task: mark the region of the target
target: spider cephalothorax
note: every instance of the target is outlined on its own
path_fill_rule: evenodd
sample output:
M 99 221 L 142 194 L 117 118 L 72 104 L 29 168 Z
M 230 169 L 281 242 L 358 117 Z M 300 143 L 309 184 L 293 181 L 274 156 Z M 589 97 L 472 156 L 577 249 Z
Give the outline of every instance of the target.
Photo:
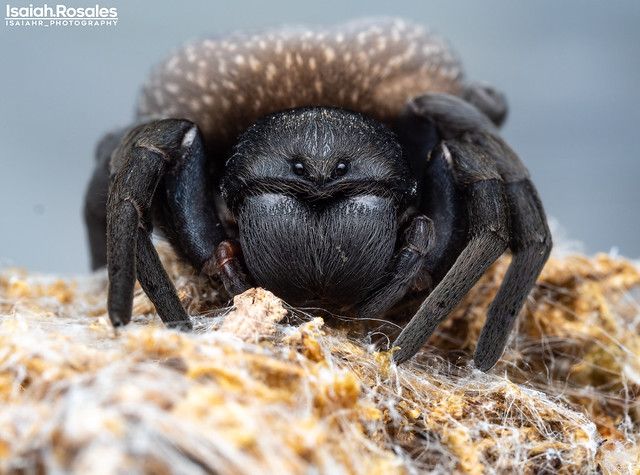
M 232 296 L 256 284 L 270 289 L 294 305 L 313 305 L 370 318 L 388 313 L 408 292 L 423 295 L 424 301 L 396 341 L 395 361 L 401 362 L 411 357 L 490 265 L 509 247 L 514 257 L 491 309 L 476 352 L 476 365 L 485 370 L 493 366 L 501 354 L 514 321 L 550 252 L 551 241 L 542 206 L 521 162 L 496 131 L 507 113 L 503 96 L 492 89 L 465 81 L 459 64 L 446 45 L 423 29 L 400 20 L 364 21 L 326 30 L 282 29 L 253 35 L 238 34 L 188 45 L 157 69 L 143 91 L 136 125 L 106 137 L 98 148 L 99 162 L 87 196 L 86 212 L 94 267 L 109 265 L 109 315 L 115 326 L 130 320 L 134 281 L 138 280 L 167 324 L 189 328 L 190 322 L 149 238 L 153 225 L 166 236 L 181 256 L 206 275 L 218 273 Z
M 279 113 L 261 120 L 242 135 L 234 155 L 228 163 L 222 183 L 222 195 L 237 217 L 240 243 L 248 269 L 257 284 L 273 290 L 292 304 L 318 304 L 336 310 L 343 306 L 352 306 L 365 298 L 383 279 L 394 254 L 398 227 L 398 208 L 407 204 L 414 186 L 397 140 L 387 128 L 356 113 L 326 108 L 307 108 Z

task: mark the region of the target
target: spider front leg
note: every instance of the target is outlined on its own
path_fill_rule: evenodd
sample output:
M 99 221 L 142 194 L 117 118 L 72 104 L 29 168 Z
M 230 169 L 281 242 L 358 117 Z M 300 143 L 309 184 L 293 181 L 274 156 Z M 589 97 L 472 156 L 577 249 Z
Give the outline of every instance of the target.
M 113 171 L 107 204 L 107 262 L 109 278 L 108 313 L 114 326 L 127 324 L 131 318 L 134 283 L 137 277 L 143 289 L 155 306 L 163 322 L 172 327 L 191 328 L 191 323 L 177 296 L 175 289 L 164 269 L 150 239 L 152 202 L 160 203 L 162 229 L 178 252 L 199 270 L 212 273 L 217 270 L 215 249 L 225 237 L 208 189 L 209 184 L 205 163 L 206 158 L 202 141 L 196 126 L 189 121 L 168 119 L 149 123 L 136 127 L 126 134 L 113 154 L 111 167 Z
M 445 319 L 488 268 L 509 247 L 513 254 L 513 258 L 503 282 L 491 306 L 474 355 L 476 366 L 483 371 L 490 369 L 502 354 L 515 319 L 549 255 L 551 247 L 551 239 L 543 208 L 526 170 L 516 155 L 499 137 L 495 128 L 486 116 L 471 105 L 456 97 L 442 94 L 429 94 L 413 100 L 407 107 L 404 120 L 431 122 L 437 130 L 441 142 L 432 153 L 433 159 L 443 160 L 450 165 L 454 180 L 465 204 L 467 230 L 466 244 L 447 273 L 420 307 L 394 343 L 400 350 L 393 355 L 396 362 L 401 363 L 416 354 L 441 321 Z

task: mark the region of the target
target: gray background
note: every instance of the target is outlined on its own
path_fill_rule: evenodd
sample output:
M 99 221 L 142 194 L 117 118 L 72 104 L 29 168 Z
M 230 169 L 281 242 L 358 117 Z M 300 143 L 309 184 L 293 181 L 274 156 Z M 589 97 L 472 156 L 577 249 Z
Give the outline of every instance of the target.
M 252 1 L 216 2 L 203 0 L 184 2 L 100 2 L 106 6 L 118 6 L 120 22 L 116 28 L 13 29 L 0 25 L 0 144 L 0 265 L 17 265 L 38 270 L 81 273 L 89 267 L 81 213 L 82 197 L 92 166 L 93 145 L 104 131 L 127 123 L 131 117 L 137 88 L 151 66 L 184 40 L 210 33 L 288 23 L 329 24 L 365 15 L 399 15 L 425 23 L 448 38 L 462 57 L 470 77 L 489 81 L 507 93 L 512 111 L 503 134 L 526 162 L 538 186 L 549 214 L 559 222 L 569 237 L 584 242 L 587 252 L 608 251 L 613 247 L 632 257 L 640 257 L 640 223 L 638 212 L 640 161 L 637 150 L 640 121 L 640 2 L 633 0 L 611 2 L 578 0 L 520 1 L 348 1 L 304 2 Z M 95 2 L 59 1 L 70 6 L 89 6 Z M 16 6 L 30 3 L 10 2 Z

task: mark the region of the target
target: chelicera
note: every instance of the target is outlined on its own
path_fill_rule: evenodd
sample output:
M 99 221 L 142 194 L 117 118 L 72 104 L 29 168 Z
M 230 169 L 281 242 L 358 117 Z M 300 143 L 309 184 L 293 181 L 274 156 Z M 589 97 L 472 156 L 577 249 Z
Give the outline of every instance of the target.
M 360 21 L 328 29 L 281 29 L 202 40 L 185 46 L 154 70 L 142 91 L 134 125 L 107 135 L 98 146 L 96 170 L 88 191 L 85 210 L 94 268 L 107 265 L 109 277 L 108 312 L 113 325 L 125 325 L 131 318 L 134 282 L 137 278 L 166 325 L 188 329 L 191 325 L 149 237 L 154 228 L 164 235 L 182 258 L 205 275 L 219 274 L 230 296 L 259 284 L 295 305 L 313 305 L 366 318 L 384 316 L 409 293 L 422 295 L 422 304 L 394 343 L 401 348 L 393 355 L 398 364 L 412 357 L 493 262 L 509 248 L 514 258 L 491 307 L 475 353 L 475 363 L 482 371 L 491 368 L 503 353 L 512 325 L 550 252 L 551 240 L 542 204 L 523 164 L 497 131 L 508 111 L 504 97 L 493 88 L 466 80 L 458 60 L 446 44 L 421 27 L 399 20 Z

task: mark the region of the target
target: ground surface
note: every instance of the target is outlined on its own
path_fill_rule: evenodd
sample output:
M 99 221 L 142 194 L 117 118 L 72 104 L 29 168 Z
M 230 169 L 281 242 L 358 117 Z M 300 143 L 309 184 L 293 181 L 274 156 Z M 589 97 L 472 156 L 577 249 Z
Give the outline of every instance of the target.
M 193 276 L 165 251 L 165 259 L 185 304 L 195 318 L 196 332 L 189 334 L 166 330 L 159 324 L 149 301 L 138 291 L 134 304 L 135 322 L 116 336 L 105 316 L 105 275 L 66 281 L 7 269 L 0 274 L 0 472 L 71 471 L 77 473 L 394 473 L 417 473 L 430 469 L 442 473 L 594 473 L 640 473 L 640 413 L 637 399 L 640 392 L 640 272 L 631 262 L 606 256 L 551 259 L 519 320 L 514 339 L 500 364 L 486 375 L 468 364 L 487 308 L 505 270 L 508 259 L 496 263 L 416 360 L 398 368 L 390 363 L 390 353 L 377 353 L 342 330 L 306 313 L 290 310 L 268 292 L 252 289 L 235 300 L 233 309 L 212 316 L 209 312 L 224 303 L 214 286 Z

